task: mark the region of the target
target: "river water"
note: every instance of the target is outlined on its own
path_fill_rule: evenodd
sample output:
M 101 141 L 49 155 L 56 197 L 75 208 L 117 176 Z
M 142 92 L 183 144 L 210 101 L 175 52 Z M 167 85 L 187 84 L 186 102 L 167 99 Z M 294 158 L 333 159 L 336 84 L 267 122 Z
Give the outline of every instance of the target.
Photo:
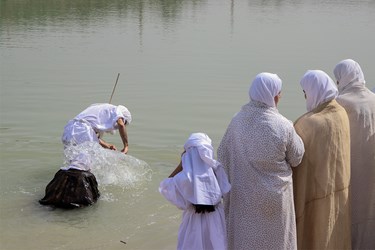
M 362 66 L 369 88 L 375 87 L 375 73 L 373 66 L 375 35 L 375 0 L 308 0 L 304 1 L 284 0 L 116 0 L 109 1 L 97 0 L 0 0 L 0 189 L 0 249 L 175 249 L 181 212 L 166 201 L 158 192 L 158 185 L 178 164 L 183 145 L 191 132 L 205 132 L 210 136 L 216 149 L 232 116 L 248 101 L 248 87 L 255 75 L 263 71 L 277 73 L 283 80 L 282 98 L 279 107 L 280 112 L 293 121 L 305 112 L 305 103 L 299 81 L 307 69 L 321 69 L 333 76 L 332 70 L 339 60 L 350 58 L 358 61 Z M 128 156 L 96 148 L 92 149 L 99 158 L 93 170 L 98 180 L 102 198 L 94 205 L 87 208 L 67 211 L 40 206 L 38 200 L 43 197 L 45 187 L 63 162 L 63 149 L 60 139 L 65 123 L 92 103 L 109 102 L 118 72 L 120 78 L 111 103 L 125 105 L 132 113 L 133 121 L 128 128 L 130 146 Z M 105 135 L 106 140 L 121 148 L 121 141 L 118 135 Z

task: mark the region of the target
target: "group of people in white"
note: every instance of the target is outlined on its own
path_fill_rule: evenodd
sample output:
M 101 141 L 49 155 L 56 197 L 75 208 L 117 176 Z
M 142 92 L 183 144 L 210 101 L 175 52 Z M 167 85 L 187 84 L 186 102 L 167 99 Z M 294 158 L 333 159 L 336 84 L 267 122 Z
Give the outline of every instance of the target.
M 338 63 L 333 71 L 336 83 L 322 70 L 308 70 L 300 82 L 308 111 L 293 123 L 279 113 L 277 106 L 281 98 L 282 81 L 276 74 L 264 72 L 257 75 L 249 88 L 249 100 L 232 119 L 217 149 L 217 160 L 214 159 L 214 150 L 211 139 L 204 133 L 192 133 L 184 145 L 180 163 L 170 175 L 160 183 L 159 192 L 170 202 L 183 211 L 182 222 L 179 229 L 177 249 L 375 249 L 375 94 L 366 87 L 363 73 L 360 64 L 349 58 Z M 66 124 L 62 138 L 65 149 L 88 142 L 98 143 L 106 149 L 117 150 L 115 146 L 102 140 L 102 133 L 118 130 L 123 144 L 122 153 L 128 153 L 128 139 L 126 127 L 131 121 L 131 114 L 125 106 L 108 104 L 93 104 Z M 100 196 L 95 177 L 90 171 L 90 157 L 83 153 L 72 158 L 69 165 L 61 168 L 47 186 L 45 197 L 38 202 L 42 204 L 66 208 L 82 207 L 95 203 Z
M 363 73 L 359 64 L 353 60 L 347 59 L 338 63 L 333 71 L 336 79 L 336 83 L 322 70 L 308 70 L 300 82 L 306 101 L 307 112 L 293 123 L 278 112 L 277 105 L 281 97 L 282 81 L 276 74 L 263 72 L 257 75 L 250 86 L 249 93 L 250 100 L 232 119 L 217 149 L 218 160 L 214 160 L 214 150 L 210 139 L 206 133 L 193 133 L 185 143 L 180 162 L 171 175 L 160 183 L 159 191 L 169 201 L 183 211 L 182 222 L 179 229 L 177 249 L 375 249 L 375 94 L 366 87 Z

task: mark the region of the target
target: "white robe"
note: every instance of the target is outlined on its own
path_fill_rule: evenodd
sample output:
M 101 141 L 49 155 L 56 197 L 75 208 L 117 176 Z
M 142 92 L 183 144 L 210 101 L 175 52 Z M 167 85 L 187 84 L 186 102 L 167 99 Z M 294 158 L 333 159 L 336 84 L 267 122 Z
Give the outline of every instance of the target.
M 352 245 L 353 249 L 375 249 L 375 94 L 366 88 L 363 83 L 352 83 L 347 86 L 340 94 L 337 99 L 337 102 L 344 107 L 348 115 L 350 124 L 351 142 L 351 185 L 350 190 L 352 218 Z
M 98 139 L 97 133 L 110 132 L 118 129 L 117 120 L 120 118 L 122 118 L 129 123 L 131 120 L 130 112 L 123 106 L 117 106 L 110 104 L 94 104 L 89 107 L 76 116 L 74 119 L 70 120 L 64 128 L 62 139 L 63 145 L 75 144 L 79 144 L 90 141 L 96 142 L 100 141 Z
M 241 111 L 233 118 L 218 148 L 218 160 L 223 164 L 232 187 L 231 191 L 224 197 L 225 214 L 227 226 L 228 244 L 228 249 L 296 249 L 296 233 L 295 214 L 293 198 L 292 173 L 291 166 L 296 166 L 301 162 L 304 151 L 304 146 L 302 140 L 296 133 L 291 122 L 281 115 L 276 108 L 268 106 L 260 102 L 252 101 L 242 107 Z
M 226 239 L 225 220 L 223 206 L 220 202 L 216 207 L 214 212 L 199 214 L 195 213 L 195 210 L 191 203 L 184 198 L 182 189 L 185 188 L 178 183 L 174 178 L 179 178 L 179 175 L 183 175 L 185 172 L 181 172 L 172 178 L 167 178 L 160 183 L 160 192 L 165 198 L 180 209 L 184 210 L 178 234 L 178 244 L 177 249 L 201 250 L 205 249 L 218 250 L 226 250 Z

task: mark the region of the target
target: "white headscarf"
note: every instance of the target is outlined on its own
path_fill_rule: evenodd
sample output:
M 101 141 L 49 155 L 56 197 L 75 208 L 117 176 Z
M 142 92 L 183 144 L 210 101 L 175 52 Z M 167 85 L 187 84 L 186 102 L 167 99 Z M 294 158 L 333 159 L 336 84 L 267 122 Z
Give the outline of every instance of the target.
M 338 94 L 338 91 L 332 79 L 324 72 L 320 70 L 308 70 L 303 77 L 300 82 L 301 85 L 306 95 L 306 102 L 307 112 L 312 110 L 321 104 L 336 98 Z
M 336 65 L 334 69 L 334 73 L 335 77 L 338 82 L 338 88 L 339 92 L 342 92 L 345 88 L 350 86 L 354 84 L 359 84 L 364 85 L 365 83 L 364 75 L 360 66 L 358 63 L 351 59 L 345 59 L 340 62 Z
M 282 86 L 282 80 L 275 74 L 264 72 L 259 74 L 258 74 L 253 81 L 249 89 L 249 96 L 251 100 L 258 101 L 266 104 L 267 106 L 272 107 L 276 107 L 276 105 L 274 101 L 274 97 L 278 95 L 280 93 Z
M 189 138 L 185 144 L 184 147 L 186 151 L 182 157 L 182 164 L 183 168 L 182 173 L 174 177 L 176 182 L 180 183 L 182 187 L 180 191 L 186 200 L 193 204 L 208 205 L 215 205 L 219 203 L 223 195 L 229 191 L 231 187 L 226 174 L 221 163 L 220 163 L 213 158 L 213 148 L 211 144 L 211 140 L 205 133 L 193 133 Z
M 132 117 L 130 112 L 126 107 L 122 105 L 118 105 L 117 107 L 118 111 L 120 111 L 123 115 L 124 116 L 127 123 L 128 124 L 130 124 L 132 120 Z

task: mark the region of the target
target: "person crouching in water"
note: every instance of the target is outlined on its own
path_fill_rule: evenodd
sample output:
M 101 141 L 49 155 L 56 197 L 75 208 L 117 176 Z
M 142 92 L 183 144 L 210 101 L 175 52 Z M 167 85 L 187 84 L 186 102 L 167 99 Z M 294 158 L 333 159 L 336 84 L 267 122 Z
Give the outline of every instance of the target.
M 198 250 L 203 249 L 227 249 L 225 217 L 222 202 L 222 196 L 228 192 L 231 188 L 226 174 L 221 163 L 213 159 L 213 149 L 210 138 L 205 133 L 192 133 L 184 146 L 185 151 L 182 154 L 180 163 L 170 176 L 160 183 L 159 191 L 165 198 L 180 209 L 184 210 L 181 224 L 179 229 L 177 249 L 194 249 Z
M 100 196 L 100 194 L 95 176 L 90 171 L 91 162 L 89 154 L 84 153 L 80 153 L 72 159 L 67 167 L 62 167 L 55 175 L 46 188 L 45 197 L 38 201 L 43 205 L 51 205 L 62 208 L 72 208 L 88 206 L 96 202 Z
M 80 113 L 74 118 L 68 122 L 64 129 L 62 140 L 64 148 L 68 152 L 75 147 L 87 143 L 97 143 L 104 148 L 112 150 L 117 150 L 115 146 L 106 142 L 100 137 L 105 132 L 113 133 L 118 130 L 123 143 L 123 148 L 121 152 L 127 154 L 128 150 L 128 139 L 126 127 L 132 120 L 130 111 L 124 106 L 120 105 L 116 106 L 108 103 L 93 104 Z M 100 195 L 96 178 L 90 170 L 91 167 L 89 155 L 82 153 L 72 158 L 68 157 L 69 154 L 65 154 L 70 165 L 66 167 L 62 167 L 55 175 L 52 181 L 47 185 L 45 197 L 38 202 L 43 205 L 52 205 L 57 207 L 68 208 L 81 207 L 91 205 L 97 201 Z

